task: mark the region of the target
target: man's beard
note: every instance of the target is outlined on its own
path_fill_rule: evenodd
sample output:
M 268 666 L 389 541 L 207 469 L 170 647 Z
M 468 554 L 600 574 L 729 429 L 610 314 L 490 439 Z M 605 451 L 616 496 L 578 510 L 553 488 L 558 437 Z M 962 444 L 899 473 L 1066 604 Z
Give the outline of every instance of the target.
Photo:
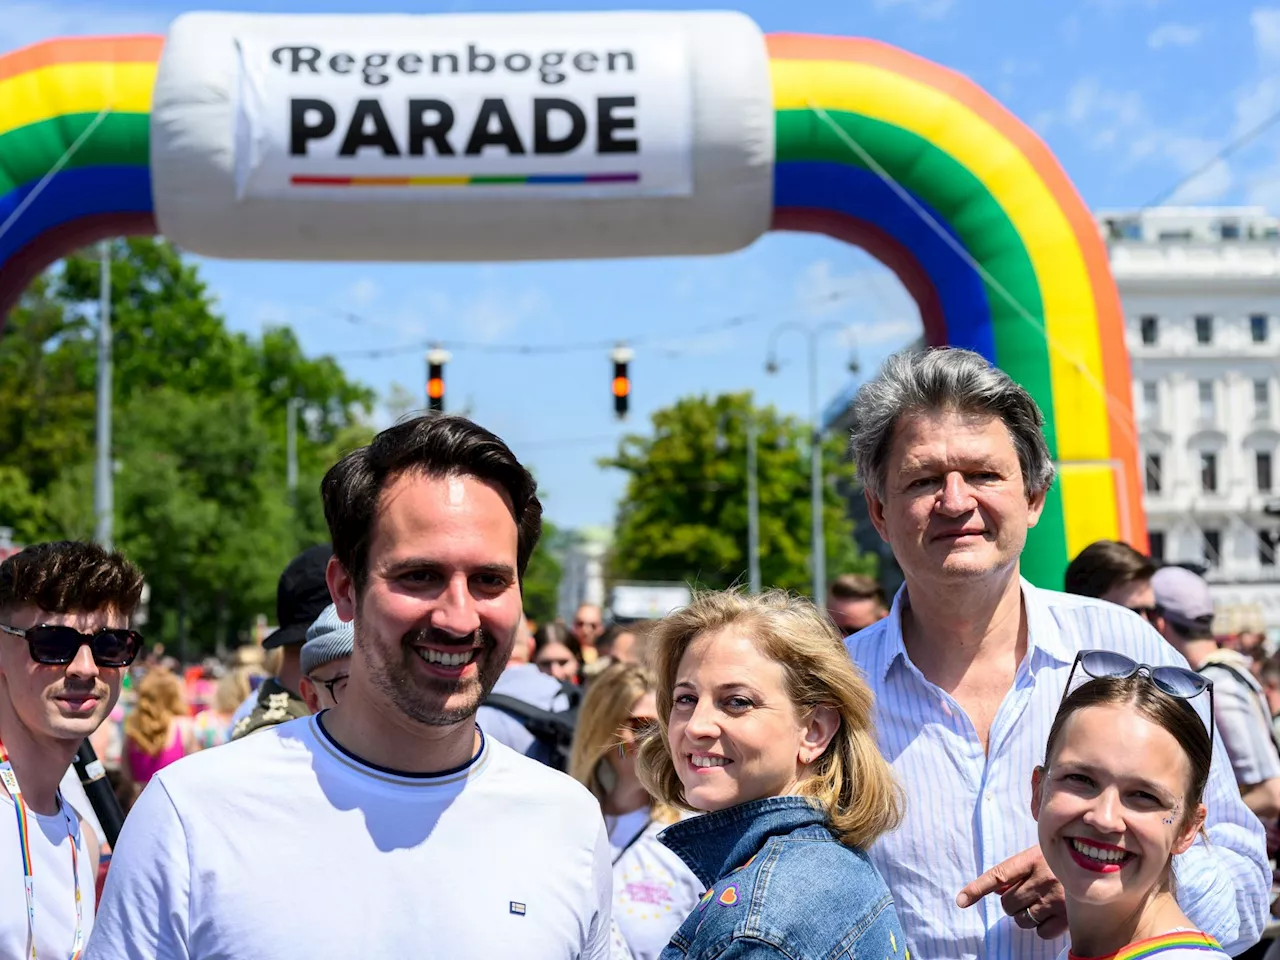
M 372 683 L 395 707 L 412 720 L 429 726 L 450 726 L 472 718 L 498 680 L 506 664 L 495 654 L 497 643 L 480 629 L 464 637 L 458 637 L 429 628 L 404 634 L 397 649 L 387 650 L 376 642 L 359 642 L 355 645 L 363 660 Z M 430 677 L 419 678 L 414 675 L 414 660 L 421 660 L 413 645 L 429 642 L 441 647 L 475 648 L 476 677 L 453 680 Z M 445 705 L 459 694 L 464 694 L 463 703 L 452 708 Z

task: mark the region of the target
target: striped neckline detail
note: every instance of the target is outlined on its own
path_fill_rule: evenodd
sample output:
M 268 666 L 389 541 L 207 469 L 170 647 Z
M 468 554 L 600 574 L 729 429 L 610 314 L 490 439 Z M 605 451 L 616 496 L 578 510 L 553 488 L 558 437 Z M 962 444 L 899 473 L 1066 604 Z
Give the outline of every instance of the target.
M 1081 958 L 1073 952 L 1069 953 L 1070 960 L 1142 960 L 1170 950 L 1202 950 L 1208 952 L 1223 952 L 1219 944 L 1211 937 L 1199 931 L 1180 931 L 1142 940 L 1129 945 L 1110 955 L 1096 958 Z

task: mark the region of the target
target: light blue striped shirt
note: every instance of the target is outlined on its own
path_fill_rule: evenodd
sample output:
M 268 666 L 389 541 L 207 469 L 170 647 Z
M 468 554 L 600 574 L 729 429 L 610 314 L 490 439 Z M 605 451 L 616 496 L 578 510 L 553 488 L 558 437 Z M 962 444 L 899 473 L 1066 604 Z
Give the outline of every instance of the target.
M 952 697 L 924 677 L 906 654 L 900 624 L 907 588 L 898 592 L 889 616 L 845 641 L 874 692 L 878 743 L 907 791 L 907 810 L 902 827 L 879 840 L 869 852 L 891 890 L 914 954 L 922 958 L 983 958 L 987 960 L 1055 960 L 1067 939 L 1041 940 L 1035 932 L 1019 929 L 994 894 L 963 910 L 954 901 L 962 887 L 1002 861 L 1039 843 L 1030 805 L 1032 770 L 1042 761 L 1048 734 L 1077 651 L 1099 647 L 1120 652 L 1143 664 L 1187 664 L 1141 617 L 1111 603 L 1039 589 L 1022 581 L 1028 628 L 1028 650 L 992 723 L 987 753 L 964 711 Z M 1190 919 L 1234 955 L 1258 941 L 1268 912 L 1271 878 L 1262 826 L 1242 801 L 1220 739 L 1215 738 L 1215 754 L 1206 791 L 1208 845 L 1201 840 L 1174 861 L 1178 900 Z M 1196 707 L 1207 718 L 1208 702 Z

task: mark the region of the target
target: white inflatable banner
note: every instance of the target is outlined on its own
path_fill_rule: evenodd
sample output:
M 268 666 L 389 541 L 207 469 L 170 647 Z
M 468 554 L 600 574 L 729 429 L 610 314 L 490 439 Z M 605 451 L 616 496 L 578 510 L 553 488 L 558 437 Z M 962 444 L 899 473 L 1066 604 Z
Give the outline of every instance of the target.
M 692 101 L 689 54 L 680 30 L 566 29 L 563 23 L 516 31 L 490 19 L 486 29 L 442 29 L 424 18 L 419 29 L 393 38 L 371 25 L 362 30 L 300 30 L 281 25 L 236 38 L 241 72 L 236 113 L 236 177 L 238 198 L 322 193 L 335 199 L 404 198 L 405 191 L 461 196 L 471 192 L 564 200 L 575 197 L 686 196 L 692 192 Z

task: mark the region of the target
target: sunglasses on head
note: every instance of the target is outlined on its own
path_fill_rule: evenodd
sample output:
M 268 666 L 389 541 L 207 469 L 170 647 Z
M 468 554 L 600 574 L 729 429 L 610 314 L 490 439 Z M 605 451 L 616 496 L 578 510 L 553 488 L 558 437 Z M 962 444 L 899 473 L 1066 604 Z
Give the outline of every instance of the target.
M 1104 650 L 1087 650 L 1078 653 L 1068 677 L 1063 700 L 1071 693 L 1071 681 L 1077 665 L 1092 679 L 1127 679 L 1141 672 L 1145 673 L 1156 688 L 1169 696 L 1183 700 L 1190 700 L 1207 690 L 1209 695 L 1209 716 L 1208 727 L 1211 743 L 1215 732 L 1213 693 L 1213 681 L 1187 668 L 1172 666 L 1153 666 L 1139 663 L 1124 655 Z
M 95 664 L 101 667 L 125 667 L 131 664 L 143 646 L 143 637 L 134 630 L 106 628 L 89 635 L 65 625 L 39 625 L 23 629 L 0 624 L 0 630 L 26 640 L 32 661 L 44 665 L 67 665 L 73 661 L 82 645 L 89 644 Z

